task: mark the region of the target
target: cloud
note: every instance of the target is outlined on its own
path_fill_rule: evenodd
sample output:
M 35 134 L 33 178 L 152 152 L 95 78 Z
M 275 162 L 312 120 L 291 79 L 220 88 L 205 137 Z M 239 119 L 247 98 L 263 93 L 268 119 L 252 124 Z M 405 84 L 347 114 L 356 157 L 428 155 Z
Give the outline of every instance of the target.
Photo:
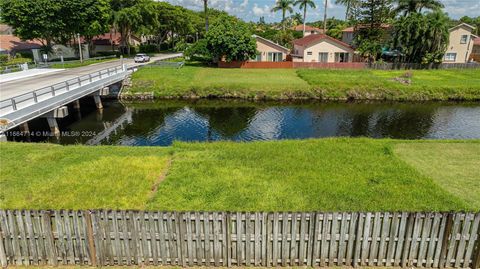
M 263 7 L 258 6 L 257 3 L 255 3 L 252 9 L 252 11 L 254 15 L 259 17 L 271 14 L 271 9 L 268 5 L 264 5 Z

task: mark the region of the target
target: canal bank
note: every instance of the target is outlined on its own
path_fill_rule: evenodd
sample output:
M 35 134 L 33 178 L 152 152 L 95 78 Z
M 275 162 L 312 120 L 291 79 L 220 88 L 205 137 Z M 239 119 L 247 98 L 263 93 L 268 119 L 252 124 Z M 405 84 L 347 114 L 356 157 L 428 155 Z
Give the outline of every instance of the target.
M 405 101 L 444 101 L 448 100 L 467 101 L 480 101 L 480 69 L 426 70 L 345 70 L 309 69 L 228 69 L 206 67 L 187 62 L 183 68 L 175 68 L 163 66 L 147 66 L 132 75 L 132 87 L 126 89 L 121 96 L 126 99 L 137 99 L 149 96 L 160 99 L 178 99 L 225 98 L 259 100 L 304 100 L 308 99 L 325 100 L 382 100 Z

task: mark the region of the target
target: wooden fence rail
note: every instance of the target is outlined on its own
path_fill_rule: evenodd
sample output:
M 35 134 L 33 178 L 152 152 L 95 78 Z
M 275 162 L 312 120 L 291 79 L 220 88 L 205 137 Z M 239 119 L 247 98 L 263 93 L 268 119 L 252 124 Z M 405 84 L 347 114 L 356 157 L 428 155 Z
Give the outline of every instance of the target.
M 161 265 L 190 266 L 388 266 L 442 268 L 478 268 L 480 263 L 480 213 L 316 213 L 312 212 L 292 213 L 171 212 L 105 211 L 64 211 L 0 210 L 0 261 L 3 268 L 9 265 L 79 265 L 103 266 L 110 265 Z

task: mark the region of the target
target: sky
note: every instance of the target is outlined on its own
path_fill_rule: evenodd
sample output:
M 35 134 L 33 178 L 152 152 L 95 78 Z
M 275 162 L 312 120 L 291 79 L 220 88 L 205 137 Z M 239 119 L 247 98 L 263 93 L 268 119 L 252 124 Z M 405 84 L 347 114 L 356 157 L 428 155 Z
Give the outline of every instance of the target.
M 247 21 L 258 21 L 261 16 L 264 16 L 267 22 L 271 22 L 280 21 L 281 17 L 281 12 L 274 13 L 270 12 L 275 3 L 275 0 L 208 0 L 210 7 L 226 11 L 230 14 L 234 15 Z M 480 16 L 480 0 L 440 0 L 445 6 L 445 10 L 452 18 L 457 19 L 463 16 L 469 16 L 473 17 Z M 203 0 L 159 0 L 169 2 L 175 5 L 179 5 L 189 9 L 198 10 L 203 10 Z M 323 19 L 324 0 L 315 0 L 317 7 L 315 10 L 307 10 L 307 21 L 317 21 Z M 343 19 L 345 16 L 345 9 L 343 6 L 335 4 L 335 0 L 328 0 L 328 7 L 327 11 L 328 17 L 334 17 Z M 296 8 L 294 12 L 301 12 Z

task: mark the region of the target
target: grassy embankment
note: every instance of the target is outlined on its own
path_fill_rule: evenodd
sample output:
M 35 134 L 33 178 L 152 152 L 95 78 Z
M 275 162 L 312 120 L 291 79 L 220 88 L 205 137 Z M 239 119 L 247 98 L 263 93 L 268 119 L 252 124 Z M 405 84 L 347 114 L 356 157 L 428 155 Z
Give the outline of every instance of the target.
M 107 58 L 103 59 L 89 59 L 82 61 L 84 62 L 77 61 L 65 62 L 64 64 L 60 63 L 55 63 L 51 65 L 51 68 L 65 68 L 65 69 L 81 67 L 90 65 L 95 64 L 111 61 L 116 60 L 118 60 L 118 58 Z
M 69 209 L 100 208 L 175 210 L 309 211 L 359 211 L 476 210 L 480 210 L 480 141 L 419 141 L 352 139 L 336 139 L 241 143 L 226 142 L 212 143 L 176 143 L 168 148 L 130 147 L 109 147 L 61 146 L 45 144 L 26 144 L 0 143 L 0 208 Z
M 392 79 L 403 76 L 407 71 L 357 70 L 285 69 L 222 69 L 188 65 L 180 69 L 160 67 L 145 68 L 133 74 L 133 86 L 126 94 L 144 92 L 154 92 L 155 96 L 161 98 L 187 98 L 212 97 L 274 99 L 301 99 L 308 98 L 338 100 L 352 99 L 367 100 L 480 100 L 480 69 L 450 70 L 417 70 L 409 71 L 414 75 L 411 79 L 411 84 L 404 84 Z

